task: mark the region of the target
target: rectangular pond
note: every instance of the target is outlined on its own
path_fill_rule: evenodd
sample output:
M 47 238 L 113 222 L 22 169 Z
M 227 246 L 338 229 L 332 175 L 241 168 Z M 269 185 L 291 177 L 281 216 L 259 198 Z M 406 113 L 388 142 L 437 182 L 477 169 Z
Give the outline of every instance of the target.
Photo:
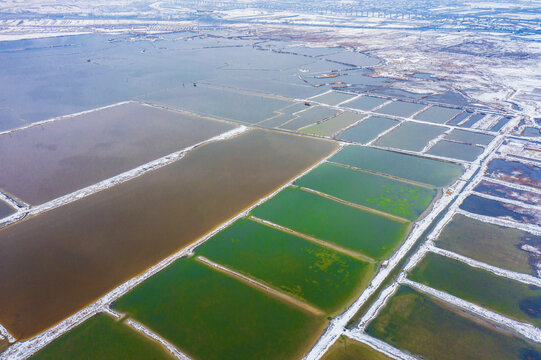
M 437 246 L 491 265 L 518 272 L 538 275 L 537 269 L 541 269 L 541 256 L 534 250 L 541 251 L 541 237 L 516 229 L 486 223 L 458 214 L 453 217 L 451 222 L 446 225 L 436 242 Z
M 31 204 L 40 204 L 114 176 L 146 163 L 230 130 L 236 126 L 222 122 L 213 121 L 135 103 L 128 103 L 16 131 L 11 133 L 0 135 L 0 152 L 2 156 L 0 163 L 0 187 Z
M 402 286 L 386 305 L 376 318 L 367 326 L 367 333 L 404 350 L 428 360 L 508 360 L 512 359 L 523 360 L 541 356 L 541 346 L 533 344 L 511 334 L 507 333 L 484 321 L 462 312 L 440 301 L 419 293 L 406 286 Z
M 487 114 L 483 113 L 475 113 L 466 121 L 462 124 L 460 124 L 460 126 L 470 128 L 474 125 L 479 121 L 484 118 Z
M 445 139 L 452 140 L 469 144 L 474 145 L 487 145 L 494 139 L 493 135 L 484 134 L 466 130 L 459 129 L 455 129 L 445 136 Z
M 270 200 L 253 210 L 253 215 L 296 231 L 345 248 L 359 252 L 372 258 L 378 260 L 388 257 L 391 253 L 405 237 L 409 229 L 409 222 L 400 222 L 352 207 L 312 193 L 297 188 L 289 187 Z
M 388 101 L 390 99 L 384 98 L 365 95 L 344 104 L 343 106 L 355 109 L 370 111 Z
M 378 135 L 396 125 L 400 122 L 390 119 L 381 117 L 371 116 L 358 124 L 342 132 L 335 137 L 338 138 L 351 141 L 362 144 L 366 144 L 378 136 Z
M 510 219 L 523 223 L 541 225 L 541 214 L 536 208 L 525 208 L 527 207 L 486 198 L 476 195 L 470 195 L 464 200 L 460 206 L 461 209 L 474 213 L 504 219 Z
M 322 122 L 302 129 L 300 132 L 304 133 L 317 135 L 324 136 L 331 136 L 342 129 L 362 119 L 365 115 L 347 111 L 346 111 L 341 113 L 334 117 Z
M 475 191 L 498 197 L 520 201 L 532 205 L 541 205 L 541 193 L 531 191 L 521 190 L 508 186 L 499 183 L 495 183 L 486 180 L 482 180 L 474 189 Z
M 347 146 L 329 160 L 331 161 L 371 171 L 387 174 L 404 179 L 431 185 L 437 187 L 442 187 L 450 185 L 456 181 L 462 174 L 463 170 L 461 166 L 456 164 L 430 159 L 389 151 L 367 147 L 355 146 Z
M 446 127 L 410 122 L 403 122 L 401 125 L 377 140 L 375 145 L 419 152 L 427 145 L 429 141 L 444 133 L 447 129 Z
M 425 257 L 408 275 L 410 279 L 450 294 L 457 297 L 519 321 L 530 323 L 538 327 L 541 325 L 541 288 L 528 285 L 496 275 L 484 270 L 478 269 L 452 259 L 429 252 Z
M 227 268 L 245 275 L 313 306 L 327 314 L 341 312 L 364 290 L 375 270 L 376 266 L 321 245 L 248 219 L 241 219 L 196 249 L 196 256 L 201 255 Z
M 339 165 L 324 163 L 313 171 L 296 181 L 296 185 L 316 190 L 347 201 L 413 221 L 417 219 L 430 204 L 437 193 L 436 189 L 423 187 L 366 172 L 355 170 Z
M 163 360 L 175 360 L 174 356 L 167 351 L 162 345 L 148 338 L 143 334 L 137 332 L 123 321 L 119 321 L 106 314 L 100 313 L 92 317 L 60 337 L 30 358 L 34 360 L 75 359 L 99 359 L 110 360 L 123 359 L 146 360 L 150 359 Z
M 326 324 L 325 319 L 300 310 L 242 282 L 235 278 L 214 270 L 192 258 L 178 261 L 146 281 L 117 301 L 115 309 L 128 315 L 141 322 L 176 346 L 192 359 L 223 360 L 274 359 L 278 360 L 302 357 L 313 345 Z
M 472 115 L 472 112 L 468 111 L 464 111 L 456 116 L 454 118 L 447 122 L 448 125 L 452 125 L 456 126 L 466 119 L 467 118 Z
M 443 140 L 440 140 L 426 152 L 427 154 L 462 160 L 471 162 L 476 160 L 478 156 L 482 154 L 484 150 L 483 147 L 461 143 Z
M 334 149 L 333 142 L 259 130 L 253 130 L 228 140 L 216 142 L 198 148 L 177 162 L 106 190 L 0 230 L 0 294 L 11 294 L 0 298 L 0 323 L 18 338 L 27 338 L 61 320 L 122 283 L 197 239 L 228 219 L 234 216 L 314 164 Z
M 332 117 L 339 112 L 334 109 L 326 107 L 320 106 L 310 106 L 305 110 L 292 115 L 291 120 L 281 125 L 280 128 L 290 130 L 297 130 L 304 127 L 331 117 Z
M 356 94 L 352 94 L 336 91 L 329 91 L 331 92 L 324 93 L 311 98 L 308 100 L 312 100 L 321 103 L 334 106 L 351 99 L 357 96 Z
M 496 132 L 501 130 L 511 119 L 511 117 L 502 117 L 491 129 L 490 127 L 490 131 L 494 131 Z
M 146 101 L 192 112 L 203 115 L 234 121 L 253 124 L 277 115 L 277 111 L 291 104 L 292 102 L 285 100 L 267 96 L 263 96 L 221 88 L 202 85 L 186 84 L 183 86 L 159 91 L 142 97 Z
M 463 111 L 460 109 L 446 107 L 434 105 L 420 113 L 415 116 L 415 119 L 422 120 L 429 122 L 438 123 L 442 124 L 447 122 L 452 119 Z
M 397 116 L 404 117 L 409 117 L 415 113 L 426 107 L 426 105 L 398 100 L 386 105 L 381 108 L 377 110 L 378 113 Z
M 496 179 L 533 187 L 541 189 L 541 166 L 537 166 L 533 164 L 526 164 L 516 161 L 511 161 L 497 158 L 490 161 L 486 173 L 487 175 Z

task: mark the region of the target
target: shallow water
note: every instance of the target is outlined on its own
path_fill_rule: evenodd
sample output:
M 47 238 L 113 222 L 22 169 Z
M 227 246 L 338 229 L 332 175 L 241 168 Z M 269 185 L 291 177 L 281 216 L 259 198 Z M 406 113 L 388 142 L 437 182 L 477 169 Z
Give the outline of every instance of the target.
M 510 218 L 511 219 L 523 223 L 541 225 L 541 214 L 535 210 L 531 210 L 524 207 L 506 203 L 474 195 L 471 195 L 464 200 L 460 206 L 460 208 L 470 212 L 488 216 L 506 219 Z
M 541 354 L 541 349 L 539 345 L 527 342 L 522 338 L 503 331 L 486 322 L 466 314 L 449 305 L 423 294 L 403 285 L 387 303 L 375 320 L 370 323 L 367 329 L 367 333 L 388 342 L 413 354 L 419 355 L 425 359 L 453 360 L 457 359 L 468 360 L 482 360 L 537 359 Z M 532 356 L 528 358 L 525 354 Z
M 441 161 L 430 159 L 367 147 L 355 146 L 348 146 L 332 157 L 331 161 L 349 165 L 368 170 L 382 173 L 439 187 L 448 186 L 456 181 L 463 171 L 459 165 Z
M 200 118 L 133 103 L 129 103 L 21 130 L 8 134 L 0 135 L 0 187 L 32 204 L 40 204 L 96 183 L 141 165 L 232 129 L 234 125 Z
M 336 137 L 341 139 L 353 141 L 362 144 L 368 143 L 369 142 L 376 137 L 381 133 L 398 124 L 398 121 L 380 117 L 373 116 L 368 118 L 364 120 L 358 124 L 344 131 L 336 136 Z
M 520 190 L 515 189 L 507 186 L 483 180 L 476 186 L 474 190 L 480 192 L 495 196 L 497 196 L 508 199 L 512 199 L 534 205 L 541 205 L 541 194 L 528 191 Z
M 459 126 L 470 128 L 476 123 L 485 117 L 487 115 L 484 113 L 475 113 L 473 116 L 464 123 Z
M 448 122 L 447 123 L 447 124 L 456 126 L 463 121 L 472 114 L 472 112 L 466 111 L 465 111 L 460 114 L 459 114 L 454 118 Z
M 401 101 L 400 100 L 389 104 L 377 110 L 378 113 L 398 116 L 407 117 L 411 116 L 411 115 L 425 107 L 427 105 Z
M 342 102 L 346 101 L 355 97 L 357 95 L 345 93 L 341 92 L 333 91 L 331 92 L 322 94 L 312 98 L 309 100 L 313 100 L 317 102 L 329 105 L 337 105 Z
M 436 242 L 437 246 L 488 264 L 517 272 L 526 273 L 537 276 L 537 264 L 541 261 L 540 257 L 531 252 L 523 250 L 523 246 L 527 245 L 539 248 L 541 244 L 541 238 L 520 230 L 486 223 L 458 214 L 453 217 L 443 230 Z
M 292 104 L 290 101 L 267 97 L 248 94 L 200 85 L 186 84 L 183 86 L 165 90 L 143 97 L 143 99 L 152 103 L 165 105 L 172 108 L 184 110 L 207 116 L 253 124 L 277 115 L 276 111 Z
M 411 122 L 405 122 L 393 130 L 376 141 L 375 145 L 384 146 L 413 151 L 421 151 L 426 146 L 428 142 L 444 132 L 448 129 L 444 127 Z
M 488 176 L 495 178 L 520 184 L 541 188 L 541 167 L 533 165 L 527 165 L 517 161 L 508 161 L 500 159 L 494 159 L 489 164 L 486 172 Z
M 441 123 L 439 124 L 445 123 L 453 118 L 463 111 L 459 109 L 439 106 L 433 106 L 415 116 L 415 119 L 424 120 L 430 122 L 437 123 Z
M 0 323 L 19 339 L 27 338 L 49 327 L 165 257 L 190 243 L 249 206 L 307 168 L 334 149 L 332 142 L 259 130 L 254 130 L 234 138 L 200 147 L 178 162 L 101 192 L 0 230 L 0 293 L 10 296 L 0 296 Z
M 319 106 L 311 106 L 304 111 L 297 113 L 295 119 L 280 126 L 281 128 L 291 130 L 296 130 L 305 126 L 315 123 L 324 119 L 329 118 L 335 115 L 338 111 L 327 107 Z
M 344 111 L 338 115 L 325 121 L 321 123 L 310 126 L 301 130 L 302 133 L 307 133 L 325 136 L 330 136 L 344 128 L 362 119 L 364 115 L 348 111 Z
M 468 161 L 474 161 L 484 150 L 484 148 L 477 146 L 460 143 L 453 142 L 441 140 L 432 147 L 426 153 L 429 154 L 451 158 Z
M 480 133 L 473 132 L 465 130 L 458 129 L 454 129 L 447 135 L 446 135 L 445 139 L 453 140 L 469 144 L 476 145 L 476 144 L 483 145 L 488 145 L 494 138 L 494 136 Z
M 370 96 L 363 96 L 359 98 L 349 102 L 343 105 L 343 106 L 348 107 L 355 109 L 357 109 L 369 111 L 382 104 L 388 100 L 389 99 Z
M 523 136 L 532 137 L 540 137 L 541 135 L 541 130 L 538 128 L 530 127 L 526 127 L 522 133 L 521 135 Z

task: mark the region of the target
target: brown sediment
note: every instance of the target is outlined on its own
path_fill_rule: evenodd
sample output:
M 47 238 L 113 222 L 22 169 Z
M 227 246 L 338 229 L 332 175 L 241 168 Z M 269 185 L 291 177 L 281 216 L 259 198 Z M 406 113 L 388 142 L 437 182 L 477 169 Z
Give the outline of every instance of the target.
M 0 135 L 0 152 L 2 156 L 0 163 L 0 187 L 30 203 L 37 205 L 96 183 L 156 159 L 175 152 L 232 129 L 235 125 L 210 120 L 135 103 L 126 103 L 99 110 Z
M 269 131 L 253 130 L 228 140 L 212 143 L 196 149 L 177 162 L 114 187 L 7 227 L 0 231 L 0 321 L 17 339 L 26 339 L 51 326 L 178 250 L 193 242 L 215 227 L 231 218 L 331 153 L 338 146 L 333 142 Z
M 296 298 L 273 288 L 270 286 L 258 280 L 256 280 L 241 274 L 233 270 L 227 268 L 222 265 L 215 263 L 202 256 L 198 256 L 195 260 L 215 270 L 235 278 L 256 289 L 264 292 L 282 301 L 286 302 L 310 313 L 317 316 L 321 316 L 325 313 L 323 311 Z
M 7 339 L 0 339 L 0 353 L 1 353 L 8 348 L 10 344 Z
M 324 197 L 339 203 L 346 205 L 365 211 L 381 216 L 403 223 L 410 222 L 410 220 L 394 215 L 384 212 L 371 208 L 358 204 L 347 201 L 333 196 L 319 191 L 304 187 L 300 187 L 301 190 L 313 193 Z
M 375 263 L 375 260 L 361 253 L 351 250 L 342 247 L 314 237 L 296 231 L 285 227 L 280 225 L 275 224 L 269 221 L 265 220 L 252 216 L 250 216 L 249 219 L 264 225 L 290 234 L 304 239 L 311 242 L 318 244 L 331 249 L 349 256 L 357 258 L 367 262 Z

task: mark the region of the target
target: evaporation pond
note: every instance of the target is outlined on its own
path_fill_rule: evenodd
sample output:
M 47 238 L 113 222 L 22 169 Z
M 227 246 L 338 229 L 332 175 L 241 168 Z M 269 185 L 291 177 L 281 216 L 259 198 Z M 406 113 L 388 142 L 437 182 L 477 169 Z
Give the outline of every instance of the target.
M 186 110 L 200 114 L 210 116 L 247 123 L 256 123 L 271 117 L 277 115 L 276 111 L 287 106 L 292 104 L 292 102 L 272 97 L 256 95 L 218 88 L 201 85 L 196 86 L 190 85 L 185 86 L 163 90 L 144 97 L 145 100 L 175 108 Z
M 0 298 L 0 323 L 19 339 L 24 339 L 48 327 L 198 238 L 268 194 L 314 164 L 336 148 L 333 142 L 260 130 L 252 130 L 233 138 L 199 147 L 175 163 L 98 193 L 0 230 L 0 294 L 11 294 Z
M 377 260 L 385 258 L 394 250 L 403 239 L 409 229 L 409 222 L 400 222 L 375 214 L 355 208 L 298 188 L 289 187 L 270 200 L 256 208 L 253 212 L 254 216 L 264 219 L 293 230 L 363 254 Z
M 440 106 L 433 106 L 420 113 L 415 116 L 415 119 L 422 120 L 429 122 L 438 123 L 445 123 L 453 118 L 463 111 L 455 108 L 444 107 Z
M 494 138 L 494 136 L 487 134 L 474 132 L 466 130 L 458 129 L 453 129 L 449 134 L 445 136 L 445 139 L 452 140 L 469 144 L 474 145 L 488 145 Z
M 531 164 L 526 164 L 516 161 L 509 161 L 497 158 L 490 161 L 486 172 L 488 176 L 505 181 L 535 187 L 541 189 L 541 167 Z
M 233 125 L 204 119 L 133 103 L 128 103 L 12 132 L 8 134 L 0 135 L 0 152 L 2 156 L 0 163 L 0 187 L 32 204 L 40 204 L 96 183 L 141 165 L 232 129 Z
M 363 144 L 367 143 L 378 136 L 381 133 L 385 131 L 398 124 L 398 121 L 376 116 L 373 116 L 366 119 L 352 127 L 342 132 L 336 136 L 338 138 L 355 142 Z
M 300 131 L 304 133 L 317 135 L 324 136 L 330 136 L 334 134 L 340 130 L 362 119 L 363 115 L 349 111 L 345 111 L 323 122 L 305 128 Z
M 334 106 L 351 99 L 358 95 L 353 94 L 335 91 L 329 91 L 331 92 L 324 93 L 316 96 L 309 99 L 310 101 L 314 101 L 325 104 Z
M 514 271 L 536 275 L 538 266 L 541 268 L 541 258 L 533 251 L 527 249 L 536 249 L 541 252 L 541 236 L 536 236 L 520 230 L 486 223 L 457 214 L 443 230 L 437 240 L 437 246 L 494 266 L 500 267 Z
M 404 117 L 408 117 L 426 107 L 426 105 L 422 104 L 415 103 L 402 101 L 399 100 L 386 105 L 376 111 L 379 113 L 384 114 Z
M 286 359 L 301 358 L 313 345 L 326 324 L 325 317 L 317 316 L 281 301 L 233 277 L 217 271 L 202 263 L 191 258 L 179 260 L 149 279 L 121 298 L 116 303 L 116 310 L 127 314 L 152 329 L 193 359 L 218 360 Z
M 541 225 L 541 213 L 537 209 L 533 209 L 511 203 L 490 199 L 476 195 L 470 195 L 460 204 L 460 208 L 469 212 L 494 217 L 505 219 L 512 219 L 519 222 L 531 224 Z
M 331 108 L 320 106 L 312 106 L 304 110 L 293 115 L 293 120 L 285 123 L 280 126 L 281 128 L 291 130 L 295 130 L 323 120 L 331 117 L 335 115 L 338 111 Z
M 483 147 L 472 145 L 448 141 L 444 140 L 440 140 L 426 152 L 428 154 L 450 158 L 468 161 L 474 161 L 477 157 L 483 153 L 484 149 Z
M 87 320 L 59 338 L 31 357 L 32 360 L 76 359 L 101 359 L 105 360 L 130 359 L 146 360 L 151 359 L 159 360 L 176 359 L 162 345 L 138 332 L 122 321 L 117 321 L 107 314 L 100 313 Z
M 423 187 L 395 180 L 390 178 L 352 169 L 339 165 L 325 163 L 295 182 L 297 185 L 325 193 L 337 198 L 410 220 L 416 220 L 429 205 L 436 194 L 436 189 Z
M 440 187 L 448 186 L 453 183 L 462 175 L 463 171 L 459 165 L 410 155 L 367 147 L 353 146 L 348 146 L 332 157 L 330 161 L 353 166 L 359 168 L 386 174 L 413 181 Z
M 227 268 L 269 285 L 275 289 L 314 306 L 319 310 L 315 314 L 342 312 L 360 293 L 368 283 L 376 267 L 375 264 L 368 263 L 326 247 L 252 220 L 241 219 L 196 249 L 196 256 L 202 256 Z
M 496 275 L 484 270 L 475 268 L 458 261 L 429 252 L 424 259 L 407 275 L 411 279 L 483 307 L 519 321 L 530 323 L 538 327 L 541 325 L 541 288 L 524 284 L 520 282 Z
M 367 333 L 404 350 L 428 360 L 512 360 L 538 359 L 541 355 L 541 347 L 530 343 L 511 334 L 506 333 L 484 321 L 463 313 L 440 301 L 421 294 L 403 285 L 388 302 L 385 307 L 366 329 Z
M 431 125 L 412 122 L 406 122 L 394 129 L 389 133 L 383 136 L 375 142 L 375 145 L 395 148 L 413 151 L 421 151 L 427 144 L 431 140 L 440 135 L 447 130 L 447 128 L 438 126 Z
M 343 106 L 355 109 L 369 111 L 373 109 L 378 106 L 379 106 L 388 101 L 388 99 L 384 98 L 377 97 L 371 96 L 362 96 L 349 102 L 343 105 Z
M 509 186 L 504 185 L 500 183 L 495 183 L 491 181 L 483 180 L 474 188 L 475 191 L 498 197 L 507 199 L 511 199 L 519 201 L 532 205 L 541 205 L 541 193 L 537 191 L 520 190 Z

